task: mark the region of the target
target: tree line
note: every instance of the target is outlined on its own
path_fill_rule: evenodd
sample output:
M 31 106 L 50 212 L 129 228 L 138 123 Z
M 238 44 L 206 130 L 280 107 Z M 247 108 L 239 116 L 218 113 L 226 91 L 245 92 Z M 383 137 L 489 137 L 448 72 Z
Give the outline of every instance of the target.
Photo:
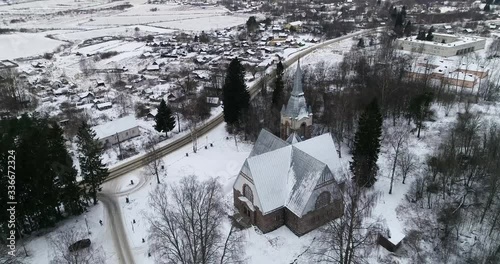
M 16 193 L 15 198 L 17 202 L 16 211 L 16 223 L 18 235 L 30 234 L 40 229 L 52 227 L 59 221 L 66 217 L 83 213 L 91 202 L 97 203 L 97 193 L 101 184 L 108 174 L 106 169 L 101 160 L 102 148 L 99 142 L 95 139 L 95 134 L 86 123 L 81 124 L 77 137 L 78 155 L 80 170 L 80 175 L 75 166 L 72 153 L 68 149 L 67 140 L 64 136 L 62 129 L 57 123 L 35 113 L 30 115 L 24 114 L 19 118 L 0 120 L 1 150 L 0 158 L 2 175 L 0 179 L 2 186 L 7 186 L 7 162 L 9 149 L 16 152 L 15 182 Z M 0 195 L 1 202 L 7 203 L 7 191 Z M 3 234 L 9 231 L 4 221 L 0 226 Z M 0 216 L 8 220 L 7 211 L 2 211 Z M 83 178 L 80 182 L 76 179 L 79 175 Z

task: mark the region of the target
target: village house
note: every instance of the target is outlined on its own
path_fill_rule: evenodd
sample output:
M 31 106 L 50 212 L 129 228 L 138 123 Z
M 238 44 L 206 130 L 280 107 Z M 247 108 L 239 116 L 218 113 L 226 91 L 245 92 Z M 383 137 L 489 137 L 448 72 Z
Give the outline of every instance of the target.
M 92 103 L 95 98 L 93 94 L 94 93 L 88 92 L 84 92 L 79 94 L 78 95 L 78 101 L 84 104 Z
M 96 108 L 101 111 L 112 108 L 112 102 L 102 102 L 104 103 L 100 103 L 96 104 Z
M 95 132 L 96 136 L 99 141 L 105 148 L 110 146 L 127 140 L 140 135 L 140 131 L 136 119 L 132 116 L 126 116 L 101 125 L 96 126 L 92 128 Z

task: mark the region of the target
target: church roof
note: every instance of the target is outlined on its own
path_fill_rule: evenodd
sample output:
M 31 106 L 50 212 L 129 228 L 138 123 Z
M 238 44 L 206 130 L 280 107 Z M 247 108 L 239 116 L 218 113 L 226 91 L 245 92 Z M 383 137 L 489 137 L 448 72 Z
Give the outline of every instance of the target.
M 300 62 L 298 62 L 297 67 L 294 78 L 293 84 L 293 88 L 289 99 L 287 104 L 283 107 L 282 112 L 285 116 L 300 119 L 303 117 L 307 117 L 310 113 L 304 95 L 302 81 L 302 71 L 300 66 Z
M 286 207 L 300 218 L 306 213 L 306 206 L 313 191 L 318 184 L 331 180 L 336 180 L 333 174 L 342 169 L 340 161 L 337 155 L 334 143 L 330 134 L 325 134 L 305 141 L 289 143 L 280 139 L 267 131 L 263 131 L 259 136 L 250 157 L 244 163 L 242 170 L 253 181 L 261 206 L 262 213 L 266 214 L 282 207 Z M 273 142 L 266 149 L 264 145 L 269 142 Z
M 295 143 L 300 142 L 303 140 L 294 132 L 287 138 L 286 142 L 290 144 L 294 144 Z

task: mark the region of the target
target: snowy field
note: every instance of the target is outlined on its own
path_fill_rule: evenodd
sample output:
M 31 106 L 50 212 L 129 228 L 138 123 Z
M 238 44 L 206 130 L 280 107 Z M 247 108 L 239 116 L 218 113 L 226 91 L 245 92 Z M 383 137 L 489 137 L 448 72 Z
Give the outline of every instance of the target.
M 29 57 L 33 56 L 42 55 L 46 52 L 52 52 L 58 47 L 64 43 L 64 42 L 47 38 L 46 38 L 44 33 L 35 33 L 31 34 L 27 33 L 18 33 L 14 34 L 0 34 L 0 60 L 5 59 L 13 59 L 21 57 Z

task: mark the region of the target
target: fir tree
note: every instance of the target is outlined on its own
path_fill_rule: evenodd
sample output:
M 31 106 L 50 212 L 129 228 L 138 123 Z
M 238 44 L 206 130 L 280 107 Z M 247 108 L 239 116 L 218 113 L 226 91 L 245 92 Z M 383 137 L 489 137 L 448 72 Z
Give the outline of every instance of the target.
M 357 45 L 358 48 L 365 48 L 365 46 L 364 39 L 362 38 L 360 38 Z
M 248 32 L 253 32 L 259 28 L 259 24 L 256 20 L 255 16 L 250 16 L 246 23 L 247 28 Z
M 427 36 L 426 34 L 425 40 L 430 41 L 432 41 L 434 37 L 433 32 L 435 31 L 433 26 L 431 26 L 428 31 Z
M 155 121 L 156 123 L 154 127 L 158 132 L 165 132 L 167 137 L 168 137 L 168 132 L 174 129 L 176 124 L 175 116 L 173 114 L 171 110 L 166 104 L 166 103 L 162 98 L 162 100 L 158 109 L 158 111 L 155 117 Z
M 399 38 L 400 37 L 403 35 L 403 30 L 404 18 L 402 13 L 400 12 L 399 12 L 396 17 L 395 22 L 394 30 Z
M 8 158 L 9 151 L 15 150 L 16 169 L 15 173 L 16 189 L 16 218 L 24 220 L 18 222 L 20 232 L 29 233 L 39 229 L 53 226 L 60 219 L 67 215 L 78 214 L 82 212 L 85 206 L 82 202 L 82 193 L 80 188 L 76 183 L 76 171 L 73 166 L 72 160 L 66 148 L 62 130 L 58 125 L 49 122 L 46 118 L 41 118 L 35 114 L 30 115 L 24 114 L 18 119 L 0 120 L 0 142 L 0 170 L 6 173 L 0 177 L 0 185 L 6 186 L 9 180 L 7 172 Z M 0 196 L 0 202 L 7 203 L 6 196 Z M 0 217 L 9 217 L 2 211 Z
M 417 136 L 419 139 L 421 129 L 423 126 L 423 121 L 427 118 L 429 111 L 430 105 L 432 101 L 433 97 L 433 92 L 424 92 L 412 98 L 409 105 L 409 110 L 410 116 L 413 120 L 417 127 Z
M 284 69 L 283 65 L 281 61 L 279 61 L 276 68 L 276 74 L 275 85 L 272 96 L 272 105 L 274 109 L 279 111 L 283 105 L 284 103 L 284 84 L 283 79 Z
M 412 33 L 413 29 L 413 27 L 411 23 L 412 22 L 408 20 L 404 28 L 404 34 L 406 37 L 410 37 Z
M 250 96 L 247 90 L 244 78 L 245 74 L 244 69 L 240 62 L 238 58 L 234 58 L 229 65 L 227 71 L 223 88 L 223 99 L 224 115 L 224 119 L 227 124 L 231 126 L 239 126 L 244 110 L 248 109 L 249 105 Z
M 373 185 L 376 180 L 376 176 L 378 169 L 377 165 L 378 155 L 380 151 L 380 139 L 382 127 L 382 118 L 377 101 L 374 99 L 365 109 L 358 122 L 358 129 L 355 135 L 353 154 L 353 159 L 350 164 L 350 169 L 358 186 L 369 187 Z
M 83 182 L 86 183 L 89 189 L 89 197 L 93 199 L 93 203 L 97 205 L 97 192 L 104 180 L 108 175 L 107 169 L 102 162 L 101 156 L 103 150 L 101 144 L 96 138 L 95 132 L 90 128 L 86 122 L 82 122 L 77 134 L 77 140 L 79 151 L 79 161 L 81 174 L 83 178 Z
M 60 201 L 64 207 L 66 213 L 70 215 L 79 215 L 84 211 L 85 205 L 82 201 L 83 192 L 82 191 L 76 180 L 77 172 L 73 165 L 73 161 L 65 146 L 65 141 L 63 135 L 63 131 L 60 126 L 54 123 L 49 130 L 49 151 L 50 159 L 52 162 L 52 168 L 57 175 L 59 188 L 61 189 L 58 193 Z

